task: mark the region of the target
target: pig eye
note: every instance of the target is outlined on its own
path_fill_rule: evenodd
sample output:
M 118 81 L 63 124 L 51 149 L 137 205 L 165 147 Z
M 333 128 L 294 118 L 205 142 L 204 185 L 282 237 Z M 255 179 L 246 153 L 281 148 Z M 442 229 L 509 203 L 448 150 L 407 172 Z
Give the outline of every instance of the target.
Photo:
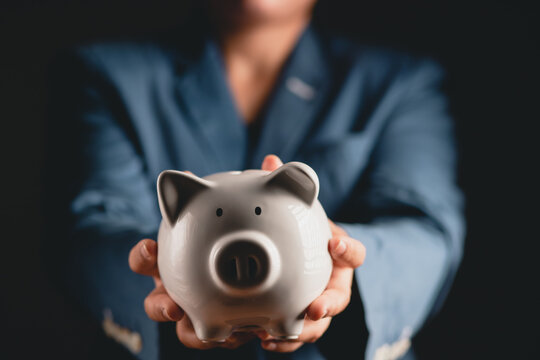
M 256 215 L 260 215 L 262 213 L 262 209 L 260 207 L 256 207 L 255 209 L 255 213 Z
M 217 208 L 216 213 L 217 216 L 220 217 L 223 215 L 223 211 L 222 208 Z

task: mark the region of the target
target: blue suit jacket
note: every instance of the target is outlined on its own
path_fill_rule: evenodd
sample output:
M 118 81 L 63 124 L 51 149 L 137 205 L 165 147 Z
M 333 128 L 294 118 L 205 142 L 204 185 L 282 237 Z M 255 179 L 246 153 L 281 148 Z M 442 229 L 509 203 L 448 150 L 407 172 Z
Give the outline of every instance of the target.
M 460 261 L 464 231 L 461 194 L 456 185 L 456 157 L 452 120 L 448 113 L 447 100 L 440 89 L 443 72 L 433 62 L 379 49 L 358 46 L 341 39 L 318 33 L 311 27 L 303 33 L 258 121 L 260 131 L 250 131 L 242 121 L 227 85 L 220 51 L 210 37 L 202 36 L 196 41 L 157 41 L 97 44 L 79 48 L 62 66 L 63 76 L 55 80 L 52 133 L 57 150 L 54 183 L 60 190 L 51 204 L 50 223 L 57 225 L 53 236 L 69 239 L 62 247 L 68 251 L 63 257 L 65 280 L 75 295 L 99 317 L 109 311 L 117 324 L 141 334 L 143 346 L 137 355 L 144 360 L 159 357 L 159 326 L 145 316 L 142 300 L 153 287 L 152 280 L 130 272 L 126 259 L 133 244 L 145 237 L 155 238 L 160 218 L 156 194 L 156 178 L 163 169 L 189 170 L 200 176 L 235 169 L 259 168 L 265 154 L 274 153 L 285 162 L 294 160 L 308 163 L 320 178 L 320 200 L 330 217 L 341 224 L 352 237 L 363 242 L 367 249 L 366 263 L 355 272 L 365 312 L 365 322 L 369 331 L 366 359 L 388 350 L 381 346 L 408 338 L 418 330 L 431 312 L 440 305 Z M 314 358 L 313 344 L 292 356 Z

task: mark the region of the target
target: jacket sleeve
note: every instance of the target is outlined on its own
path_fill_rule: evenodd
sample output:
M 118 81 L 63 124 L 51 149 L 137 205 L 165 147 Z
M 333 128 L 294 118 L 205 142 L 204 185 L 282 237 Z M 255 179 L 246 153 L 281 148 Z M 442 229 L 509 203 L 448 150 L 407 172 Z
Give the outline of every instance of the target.
M 128 256 L 130 249 L 140 240 L 147 237 L 155 239 L 160 219 L 155 192 L 147 175 L 141 153 L 136 142 L 129 135 L 133 133 L 118 94 L 89 52 L 80 51 L 63 58 L 52 73 L 52 92 L 49 131 L 49 160 L 46 214 L 48 229 L 48 244 L 56 249 L 47 261 L 55 263 L 54 275 L 68 292 L 100 321 L 104 321 L 104 328 L 142 359 L 157 359 L 158 324 L 147 318 L 142 301 L 154 286 L 151 279 L 134 273 L 129 269 Z
M 369 169 L 365 176 L 366 189 L 354 201 L 353 211 L 359 217 L 370 219 L 361 223 L 340 223 L 350 236 L 363 242 L 367 251 L 365 263 L 355 271 L 365 311 L 366 324 L 370 332 L 365 359 L 386 359 L 388 355 L 398 355 L 406 350 L 410 344 L 410 338 L 422 325 L 428 316 L 440 306 L 448 290 L 461 258 L 464 234 L 463 203 L 462 195 L 456 184 L 456 150 L 452 120 L 448 113 L 447 101 L 441 89 L 443 76 L 440 67 L 426 61 L 409 72 L 401 81 L 406 87 L 399 103 L 383 130 L 374 151 Z

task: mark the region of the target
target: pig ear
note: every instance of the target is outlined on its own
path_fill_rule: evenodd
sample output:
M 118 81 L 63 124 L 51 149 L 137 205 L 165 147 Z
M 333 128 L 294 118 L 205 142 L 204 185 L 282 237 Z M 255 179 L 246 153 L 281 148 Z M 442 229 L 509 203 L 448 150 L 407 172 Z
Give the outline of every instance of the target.
M 317 198 L 319 190 L 319 180 L 314 170 L 307 165 L 299 162 L 290 162 L 283 165 L 268 175 L 267 186 L 278 187 L 289 192 L 298 197 L 311 207 L 312 204 Z
M 202 191 L 211 187 L 212 183 L 189 173 L 171 170 L 167 170 L 160 173 L 157 182 L 157 188 L 160 211 L 164 219 L 168 221 L 171 226 L 175 224 L 180 214 L 187 204 L 194 196 Z

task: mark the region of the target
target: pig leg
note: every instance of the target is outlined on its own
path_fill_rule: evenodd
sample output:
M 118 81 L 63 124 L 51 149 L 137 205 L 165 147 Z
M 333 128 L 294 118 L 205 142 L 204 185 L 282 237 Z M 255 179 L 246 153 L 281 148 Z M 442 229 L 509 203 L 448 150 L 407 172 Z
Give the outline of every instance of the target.
M 302 332 L 304 324 L 304 317 L 298 318 L 281 319 L 274 321 L 270 323 L 266 330 L 269 334 L 279 339 L 286 340 L 297 339 Z
M 201 322 L 193 322 L 194 329 L 197 336 L 202 342 L 223 342 L 231 335 L 232 331 L 232 326 L 224 324 L 217 325 L 213 324 L 205 324 Z

